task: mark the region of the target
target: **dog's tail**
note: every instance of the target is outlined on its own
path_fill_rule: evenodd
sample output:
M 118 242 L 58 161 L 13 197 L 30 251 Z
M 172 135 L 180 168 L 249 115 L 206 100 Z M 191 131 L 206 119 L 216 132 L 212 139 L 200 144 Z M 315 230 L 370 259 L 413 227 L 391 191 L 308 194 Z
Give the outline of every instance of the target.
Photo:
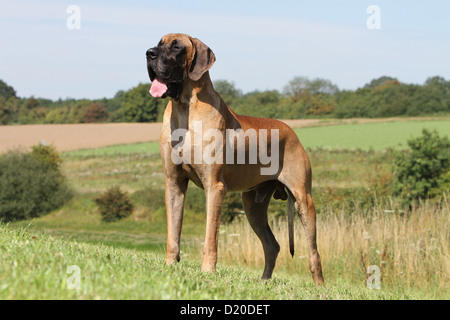
M 296 211 L 295 208 L 295 197 L 286 186 L 281 183 L 277 183 L 275 193 L 274 191 L 273 197 L 276 199 L 280 199 L 284 201 L 287 199 L 287 209 L 288 223 L 289 243 L 290 251 L 292 258 L 294 255 L 294 216 Z
M 292 258 L 294 255 L 294 225 L 295 205 L 294 207 L 295 200 L 294 196 L 289 192 L 288 192 L 287 213 L 288 219 L 288 223 L 289 243 L 289 247 Z

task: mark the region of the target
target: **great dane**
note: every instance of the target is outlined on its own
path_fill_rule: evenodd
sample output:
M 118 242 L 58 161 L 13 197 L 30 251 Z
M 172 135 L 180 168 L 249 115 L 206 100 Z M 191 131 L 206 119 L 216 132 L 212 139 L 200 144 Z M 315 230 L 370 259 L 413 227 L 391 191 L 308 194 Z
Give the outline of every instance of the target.
M 309 265 L 315 285 L 324 284 L 321 262 L 316 243 L 316 213 L 311 194 L 311 164 L 308 156 L 294 131 L 284 123 L 276 120 L 238 115 L 231 110 L 214 89 L 208 72 L 217 59 L 211 49 L 198 39 L 179 33 L 165 35 L 156 46 L 146 51 L 148 73 L 152 84 L 150 90 L 152 96 L 158 98 L 172 97 L 165 109 L 160 140 L 160 149 L 165 175 L 165 200 L 167 211 L 167 246 L 166 263 L 170 265 L 180 260 L 180 241 L 185 197 L 189 180 L 206 192 L 206 234 L 203 251 L 202 271 L 216 272 L 218 239 L 222 202 L 227 192 L 242 192 L 243 208 L 252 228 L 262 243 L 265 259 L 265 266 L 262 278 L 267 280 L 271 277 L 280 248 L 268 224 L 267 211 L 271 197 L 288 200 L 288 217 L 290 253 L 294 255 L 293 234 L 293 224 L 294 210 L 298 213 L 304 228 L 309 252 Z M 271 156 L 271 164 L 262 155 Z M 208 159 L 202 158 L 206 154 Z

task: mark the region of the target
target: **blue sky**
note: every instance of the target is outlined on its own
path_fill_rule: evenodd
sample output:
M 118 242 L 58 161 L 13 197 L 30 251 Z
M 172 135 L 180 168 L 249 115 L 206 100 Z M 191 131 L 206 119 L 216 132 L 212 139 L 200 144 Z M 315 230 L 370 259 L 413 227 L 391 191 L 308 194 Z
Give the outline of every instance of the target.
M 68 1 L 14 0 L 1 0 L 0 5 L 0 78 L 15 88 L 19 96 L 31 96 L 55 99 L 62 98 L 92 98 L 113 97 L 118 90 L 126 90 L 142 82 L 149 82 L 146 69 L 145 51 L 156 44 L 165 33 L 182 32 L 198 38 L 208 45 L 216 53 L 217 60 L 210 73 L 213 80 L 224 79 L 234 82 L 236 86 L 244 91 L 274 89 L 281 90 L 295 76 L 319 77 L 329 79 L 341 89 L 355 89 L 382 75 L 389 75 L 407 83 L 423 83 L 427 77 L 438 75 L 450 80 L 450 1 L 443 0 L 411 1 L 394 0 L 388 1 L 373 0 L 295 1 L 291 0 L 265 1 L 230 0 L 226 1 L 132 1 L 72 0 Z M 71 15 L 66 12 L 68 5 L 78 5 L 81 11 L 80 30 L 67 29 L 66 20 Z M 380 7 L 380 29 L 368 30 L 366 23 L 370 15 L 366 10 L 371 4 Z

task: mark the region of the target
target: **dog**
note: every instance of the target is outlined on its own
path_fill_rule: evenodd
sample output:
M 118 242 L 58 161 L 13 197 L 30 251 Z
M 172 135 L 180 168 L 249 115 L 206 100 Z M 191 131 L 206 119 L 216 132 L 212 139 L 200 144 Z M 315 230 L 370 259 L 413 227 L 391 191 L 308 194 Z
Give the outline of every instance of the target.
M 225 103 L 213 87 L 209 71 L 217 59 L 210 48 L 198 39 L 184 34 L 174 33 L 165 35 L 156 46 L 147 50 L 146 54 L 148 74 L 152 83 L 149 92 L 155 98 L 171 97 L 165 109 L 160 140 L 160 150 L 165 176 L 165 200 L 167 211 L 167 243 L 166 264 L 171 265 L 180 260 L 180 241 L 185 197 L 189 180 L 204 190 L 206 197 L 206 232 L 201 270 L 215 273 L 217 261 L 218 233 L 220 224 L 222 202 L 227 192 L 242 192 L 243 208 L 250 224 L 263 245 L 265 264 L 262 279 L 271 279 L 280 247 L 268 224 L 267 211 L 271 197 L 287 200 L 290 253 L 294 255 L 293 228 L 294 211 L 298 213 L 304 228 L 308 246 L 310 271 L 316 285 L 324 285 L 321 262 L 316 243 L 316 213 L 311 194 L 311 167 L 309 158 L 297 136 L 289 126 L 278 120 L 237 115 Z M 261 156 L 262 149 L 272 156 L 270 165 Z M 198 132 L 209 133 L 208 144 L 204 146 L 205 138 L 198 137 Z M 256 151 L 255 144 L 259 146 L 261 158 L 252 157 Z M 200 158 L 204 153 L 211 155 L 214 161 Z M 240 155 L 244 155 L 248 163 L 236 160 Z M 273 135 L 267 136 L 268 129 Z M 234 139 L 230 145 L 230 136 Z

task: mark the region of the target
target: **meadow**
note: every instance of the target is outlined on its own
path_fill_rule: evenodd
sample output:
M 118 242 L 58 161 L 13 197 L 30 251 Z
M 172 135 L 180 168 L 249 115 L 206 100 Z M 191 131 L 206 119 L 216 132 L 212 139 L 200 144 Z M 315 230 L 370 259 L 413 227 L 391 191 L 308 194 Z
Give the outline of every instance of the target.
M 313 166 L 313 194 L 318 212 L 318 246 L 322 259 L 327 289 L 315 288 L 308 270 L 307 254 L 301 222 L 296 218 L 296 253 L 293 259 L 288 255 L 287 226 L 283 212 L 286 203 L 273 201 L 270 210 L 272 228 L 281 246 L 281 250 L 272 280 L 265 282 L 259 280 L 263 267 L 263 257 L 261 245 L 242 214 L 231 223 L 222 225 L 220 231 L 218 273 L 214 276 L 200 272 L 201 256 L 205 217 L 202 207 L 202 191 L 190 183 L 182 235 L 182 262 L 174 267 L 165 267 L 164 262 L 166 224 L 164 202 L 164 180 L 157 142 L 153 142 L 64 152 L 62 169 L 75 193 L 74 198 L 61 209 L 36 219 L 0 225 L 0 299 L 7 299 L 245 299 L 448 299 L 450 283 L 450 240 L 449 199 L 447 194 L 436 200 L 425 200 L 411 210 L 405 210 L 397 199 L 390 197 L 377 198 L 374 185 L 392 176 L 391 168 L 396 150 L 404 149 L 408 138 L 419 135 L 423 127 L 437 130 L 442 135 L 450 136 L 450 120 L 423 120 L 331 125 L 295 129 L 308 152 Z M 136 207 L 132 217 L 111 224 L 102 222 L 92 198 L 115 184 L 128 192 Z M 67 289 L 67 267 L 75 265 L 81 269 L 82 289 L 74 290 Z M 367 267 L 377 265 L 381 271 L 381 290 L 370 290 L 367 286 Z M 373 200 L 368 206 L 364 199 L 368 194 Z

